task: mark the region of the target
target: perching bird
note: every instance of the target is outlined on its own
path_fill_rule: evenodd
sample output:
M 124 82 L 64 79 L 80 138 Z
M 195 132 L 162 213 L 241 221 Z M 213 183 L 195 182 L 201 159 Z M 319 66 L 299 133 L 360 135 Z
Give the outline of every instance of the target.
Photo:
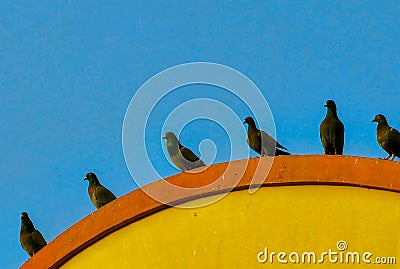
M 378 144 L 390 155 L 385 158 L 387 161 L 391 156 L 393 161 L 396 156 L 400 158 L 400 132 L 393 128 L 388 125 L 386 118 L 381 114 L 379 114 L 375 116 L 375 117 L 372 121 L 372 122 L 376 122 L 378 123 L 377 128 L 377 138 Z
M 85 178 L 83 179 L 89 181 L 88 192 L 88 193 L 93 204 L 97 209 L 116 199 L 116 197 L 113 193 L 103 186 L 100 183 L 97 177 L 94 173 L 87 173 Z
M 46 245 L 47 245 L 47 243 L 42 235 L 39 231 L 35 229 L 33 224 L 28 215 L 26 212 L 21 212 L 21 217 L 20 240 L 21 245 L 26 252 L 32 257 L 35 254 Z
M 327 107 L 327 112 L 326 116 L 320 125 L 320 137 L 324 150 L 324 154 L 329 155 L 342 155 L 343 151 L 344 143 L 344 125 L 339 119 L 337 115 L 336 103 L 332 100 L 327 100 L 325 106 L 323 107 Z
M 200 167 L 205 166 L 205 163 L 189 149 L 185 147 L 181 144 L 176 136 L 173 132 L 167 132 L 163 138 L 166 139 L 166 144 L 169 155 L 171 160 L 179 170 L 184 171 L 192 170 L 192 169 Z
M 256 126 L 254 119 L 251 117 L 246 117 L 243 122 L 243 124 L 248 124 L 247 138 L 247 142 L 251 148 L 262 156 L 270 156 L 287 155 L 291 154 L 280 149 L 288 149 L 284 147 L 278 142 L 264 131 L 260 131 Z

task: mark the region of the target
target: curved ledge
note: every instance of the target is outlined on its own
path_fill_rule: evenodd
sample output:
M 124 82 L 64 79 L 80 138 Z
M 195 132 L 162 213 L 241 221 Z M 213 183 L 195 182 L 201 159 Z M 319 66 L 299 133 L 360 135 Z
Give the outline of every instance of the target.
M 260 177 L 257 181 L 261 187 L 309 184 L 344 185 L 377 189 L 396 192 L 400 192 L 400 163 L 378 159 L 348 156 L 300 155 L 296 156 L 281 156 L 273 158 L 256 158 L 217 164 L 210 166 L 207 170 L 197 173 L 181 173 L 150 184 L 142 188 L 158 194 L 170 204 L 177 204 L 231 190 L 242 190 L 250 186 L 255 177 Z M 169 207 L 151 198 L 141 189 L 136 189 L 87 216 L 69 228 L 52 241 L 48 245 L 22 265 L 22 269 L 57 268 L 81 251 L 107 235 L 131 223 Z M 200 191 L 196 190 L 187 192 L 165 193 L 164 188 L 165 181 L 175 185 L 187 188 L 197 188 L 203 186 Z M 259 173 L 261 167 L 266 167 L 273 162 L 270 172 Z M 212 182 L 221 176 L 226 179 L 216 187 Z M 239 178 L 236 170 L 243 170 L 244 174 Z M 230 169 L 226 170 L 229 164 Z

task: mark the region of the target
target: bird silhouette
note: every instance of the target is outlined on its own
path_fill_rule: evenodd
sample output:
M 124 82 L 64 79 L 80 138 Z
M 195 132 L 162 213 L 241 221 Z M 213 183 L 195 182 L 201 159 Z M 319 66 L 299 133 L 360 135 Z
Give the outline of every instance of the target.
M 41 233 L 37 230 L 35 228 L 27 213 L 22 211 L 21 216 L 20 241 L 22 247 L 28 254 L 28 255 L 32 257 L 34 255 L 45 246 L 47 245 L 47 243 Z
M 326 116 L 320 125 L 320 137 L 324 150 L 324 154 L 329 155 L 343 155 L 344 139 L 344 125 L 339 119 L 337 115 L 337 110 L 335 102 L 332 100 L 327 100 L 324 106 L 327 107 L 327 112 Z
M 94 173 L 87 173 L 84 179 L 89 181 L 88 189 L 88 193 L 91 200 L 93 204 L 97 209 L 116 199 L 116 196 L 109 190 L 100 184 L 100 183 L 97 177 Z
M 400 158 L 400 132 L 397 130 L 388 125 L 388 123 L 385 116 L 381 114 L 379 114 L 375 116 L 375 117 L 372 121 L 372 122 L 376 122 L 378 123 L 377 128 L 377 138 L 378 144 L 390 155 L 383 159 L 389 159 L 391 156 L 393 161 L 396 156 Z
M 288 150 L 278 142 L 264 131 L 258 129 L 253 118 L 249 116 L 244 119 L 243 124 L 248 124 L 247 139 L 248 144 L 251 148 L 262 156 L 270 156 L 287 155 L 291 154 L 280 149 Z
M 162 139 L 166 139 L 166 144 L 168 153 L 171 160 L 178 169 L 182 171 L 187 171 L 196 168 L 200 167 L 205 166 L 205 163 L 189 149 L 181 144 L 176 136 L 173 132 L 166 132 L 164 138 Z

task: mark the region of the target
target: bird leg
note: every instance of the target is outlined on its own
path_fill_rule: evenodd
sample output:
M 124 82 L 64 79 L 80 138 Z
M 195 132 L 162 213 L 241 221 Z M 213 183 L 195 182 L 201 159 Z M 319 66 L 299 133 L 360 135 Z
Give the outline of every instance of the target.
M 389 154 L 389 156 L 385 157 L 384 160 L 388 160 L 392 155 L 393 154 Z
M 391 159 L 391 161 L 394 161 L 396 155 L 395 154 L 391 155 L 393 156 Z

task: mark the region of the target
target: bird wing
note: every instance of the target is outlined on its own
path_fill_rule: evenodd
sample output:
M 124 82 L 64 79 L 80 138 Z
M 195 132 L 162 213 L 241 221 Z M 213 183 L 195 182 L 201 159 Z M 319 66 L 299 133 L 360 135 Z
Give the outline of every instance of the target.
M 261 132 L 257 129 L 254 130 L 254 129 L 249 126 L 248 132 L 247 135 L 247 142 L 250 147 L 251 148 L 259 154 L 261 154 L 262 149 L 261 142 Z
M 281 145 L 272 137 L 267 133 L 264 131 L 260 131 L 261 136 L 262 140 L 262 145 L 263 153 L 261 154 L 267 154 L 268 156 L 279 155 L 291 155 L 288 153 L 280 150 L 277 148 L 287 149 Z
M 32 238 L 35 243 L 40 246 L 44 246 L 48 244 L 47 243 L 42 235 L 38 230 L 34 230 L 32 234 Z
M 30 243 L 29 244 L 31 235 L 28 233 L 22 233 L 24 234 L 20 234 L 20 243 L 23 249 L 30 255 L 31 250 Z
M 260 131 L 262 142 L 263 146 L 266 142 L 269 146 L 273 146 L 273 145 L 277 146 L 278 144 L 278 142 L 272 137 L 267 133 L 264 131 Z
M 276 147 L 279 148 L 287 150 L 287 148 L 283 146 L 277 141 L 276 142 Z
M 400 144 L 400 132 L 397 130 L 393 128 L 390 128 L 389 135 L 388 134 L 389 139 L 395 143 Z
M 322 143 L 324 149 L 324 153 L 327 154 L 334 154 L 334 151 L 331 146 L 329 140 L 330 142 L 329 130 L 327 120 L 327 118 L 326 118 L 321 122 L 320 127 L 320 139 Z
M 390 147 L 392 152 L 396 155 L 400 155 L 400 132 L 393 128 L 390 128 L 389 132 L 388 133 L 389 147 Z
M 343 153 L 344 141 L 344 127 L 343 123 L 339 120 L 338 120 L 335 127 L 335 130 L 332 135 L 333 140 L 336 151 L 338 154 L 342 154 Z
M 97 202 L 103 205 L 104 205 L 116 199 L 116 196 L 109 190 L 103 186 L 98 186 L 95 191 L 94 194 L 94 196 Z
M 288 149 L 283 146 L 271 136 L 267 133 L 264 131 L 260 131 L 260 132 L 262 136 L 262 140 L 272 145 L 273 145 L 274 143 L 277 148 L 286 149 L 286 150 Z
M 291 155 L 289 152 L 283 151 L 277 148 L 276 149 L 275 156 L 284 155 Z
M 262 152 L 261 155 L 263 155 L 265 154 L 269 156 L 273 156 L 274 152 L 276 148 L 276 140 L 264 131 L 260 131 L 262 148 Z
M 199 158 L 197 155 L 196 155 L 189 149 L 181 145 L 179 145 L 180 151 L 182 155 L 185 159 L 189 161 L 194 162 L 200 159 Z
M 321 122 L 320 129 L 320 137 L 324 150 L 324 154 L 332 154 L 332 155 L 336 153 L 341 155 L 343 151 L 344 139 L 344 126 L 342 122 L 337 118 L 326 118 Z

